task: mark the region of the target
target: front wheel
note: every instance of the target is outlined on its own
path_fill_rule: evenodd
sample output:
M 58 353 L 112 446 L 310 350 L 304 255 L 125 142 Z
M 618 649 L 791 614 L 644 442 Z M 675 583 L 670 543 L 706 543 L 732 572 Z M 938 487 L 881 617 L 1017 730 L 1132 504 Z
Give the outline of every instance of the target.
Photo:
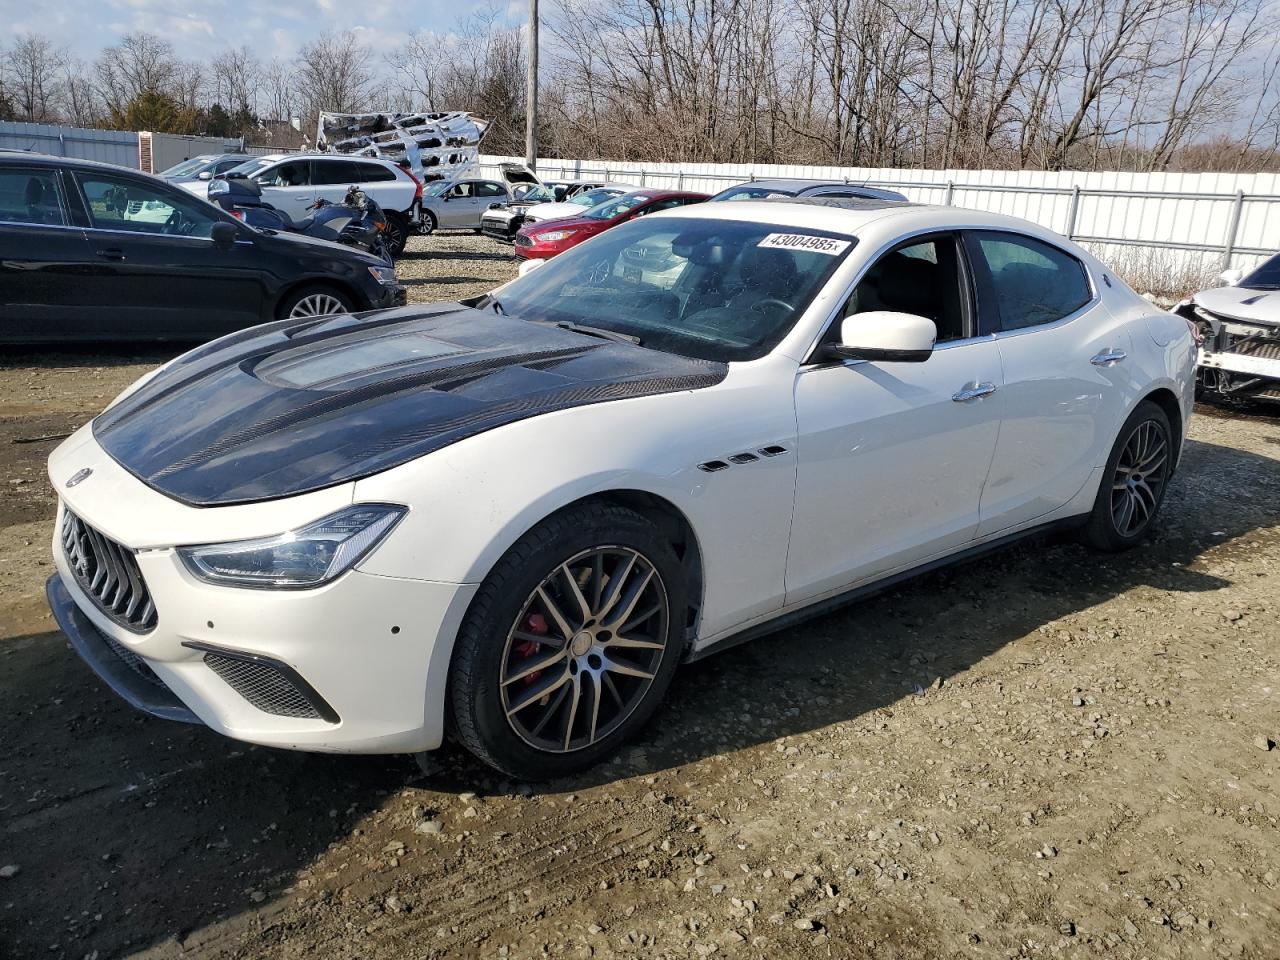
M 295 291 L 284 298 L 277 309 L 277 318 L 282 319 L 298 319 L 348 313 L 352 311 L 353 307 L 351 300 L 346 294 L 332 287 L 321 285 L 309 285 Z
M 1093 509 L 1083 531 L 1083 539 L 1095 548 L 1115 552 L 1135 546 L 1150 533 L 1164 497 L 1173 466 L 1175 453 L 1174 440 L 1168 416 L 1160 406 L 1150 401 L 1142 401 L 1132 413 L 1121 429 L 1107 463 Z
M 682 568 L 671 545 L 650 521 L 630 509 L 604 503 L 587 505 L 552 517 L 537 526 L 508 551 L 482 584 L 458 636 L 449 682 L 453 715 L 460 740 L 480 759 L 513 777 L 534 780 L 563 776 L 589 767 L 614 753 L 649 719 L 664 695 L 680 659 L 687 602 Z
M 429 211 L 423 211 L 420 232 L 424 235 L 431 235 L 438 227 L 438 223 L 433 213 Z

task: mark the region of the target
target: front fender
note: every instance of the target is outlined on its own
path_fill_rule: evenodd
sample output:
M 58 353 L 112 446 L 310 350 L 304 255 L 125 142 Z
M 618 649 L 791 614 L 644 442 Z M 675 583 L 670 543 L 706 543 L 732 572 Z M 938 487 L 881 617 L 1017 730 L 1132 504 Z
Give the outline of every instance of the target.
M 720 387 L 599 404 L 536 417 L 494 429 L 357 483 L 355 500 L 402 502 L 412 506 L 409 515 L 360 568 L 374 574 L 461 583 L 479 583 L 517 540 L 548 515 L 594 494 L 637 490 L 666 500 L 684 515 L 698 543 L 702 559 L 704 588 L 701 631 L 705 636 L 781 606 L 795 480 L 794 421 L 789 389 L 732 388 L 728 381 Z M 700 470 L 698 464 L 775 444 L 784 452 L 713 472 Z

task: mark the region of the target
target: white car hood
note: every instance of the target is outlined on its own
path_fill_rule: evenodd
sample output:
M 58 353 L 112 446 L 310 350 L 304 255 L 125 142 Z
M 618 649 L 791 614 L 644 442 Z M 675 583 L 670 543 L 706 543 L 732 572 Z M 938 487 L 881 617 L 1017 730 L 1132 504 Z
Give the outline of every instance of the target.
M 1196 305 L 1215 314 L 1236 319 L 1280 326 L 1280 290 L 1264 290 L 1235 286 L 1215 288 L 1197 293 L 1193 299 Z
M 569 202 L 551 202 L 534 205 L 525 214 L 530 219 L 540 221 L 552 220 L 581 215 L 591 208 Z

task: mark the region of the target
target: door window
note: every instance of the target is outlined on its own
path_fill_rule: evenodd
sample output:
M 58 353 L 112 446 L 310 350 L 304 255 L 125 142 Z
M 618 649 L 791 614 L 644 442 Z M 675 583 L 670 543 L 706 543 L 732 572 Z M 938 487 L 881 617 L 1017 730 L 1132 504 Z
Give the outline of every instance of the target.
M 505 187 L 498 183 L 485 181 L 474 183 L 474 196 L 482 198 L 506 197 L 507 193 Z
M 847 302 L 844 315 L 875 311 L 901 312 L 927 317 L 936 324 L 938 343 L 966 337 L 964 287 L 962 283 L 959 257 L 954 235 L 944 236 L 914 240 L 885 254 L 863 275 Z M 834 325 L 829 335 L 833 340 L 839 337 L 838 325 Z
M 235 157 L 220 161 L 214 166 L 213 170 L 214 176 L 222 174 L 240 165 L 245 162 L 243 157 Z
M 362 169 L 365 165 L 347 161 L 335 160 L 329 161 L 322 160 L 312 163 L 312 185 L 350 186 L 360 181 L 363 173 Z
M 358 171 L 358 178 L 360 182 L 380 182 L 395 181 L 397 177 L 395 172 L 388 167 L 376 163 L 360 162 L 355 165 Z
M 65 225 L 66 221 L 60 200 L 54 171 L 31 168 L 17 168 L 7 167 L 0 170 L 0 221 L 33 224 Z
M 1013 330 L 1054 322 L 1076 312 L 1093 298 L 1083 263 L 1051 245 L 1031 238 L 1007 233 L 981 232 L 974 234 L 978 249 L 988 269 L 1000 330 Z
M 216 219 L 197 199 L 184 197 L 177 191 L 170 192 L 141 181 L 98 174 L 88 175 L 76 174 L 87 202 L 93 227 L 100 229 L 122 230 L 140 233 L 209 238 Z
M 268 169 L 255 177 L 256 181 L 264 186 L 288 187 L 307 186 L 311 183 L 310 161 L 301 160 L 284 162 Z
M 473 184 L 469 182 L 464 182 L 455 185 L 450 192 L 450 197 L 463 198 L 470 198 L 473 194 Z

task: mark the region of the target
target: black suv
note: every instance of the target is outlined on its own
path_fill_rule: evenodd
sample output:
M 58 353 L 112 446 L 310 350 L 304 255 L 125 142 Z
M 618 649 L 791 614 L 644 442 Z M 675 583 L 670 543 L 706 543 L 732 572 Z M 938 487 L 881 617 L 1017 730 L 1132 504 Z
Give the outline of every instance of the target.
M 276 318 L 312 316 L 402 305 L 407 297 L 389 265 L 375 257 L 340 244 L 251 228 L 220 209 L 156 177 L 112 165 L 17 152 L 0 153 L 0 342 L 47 342 L 61 340 L 203 340 Z

